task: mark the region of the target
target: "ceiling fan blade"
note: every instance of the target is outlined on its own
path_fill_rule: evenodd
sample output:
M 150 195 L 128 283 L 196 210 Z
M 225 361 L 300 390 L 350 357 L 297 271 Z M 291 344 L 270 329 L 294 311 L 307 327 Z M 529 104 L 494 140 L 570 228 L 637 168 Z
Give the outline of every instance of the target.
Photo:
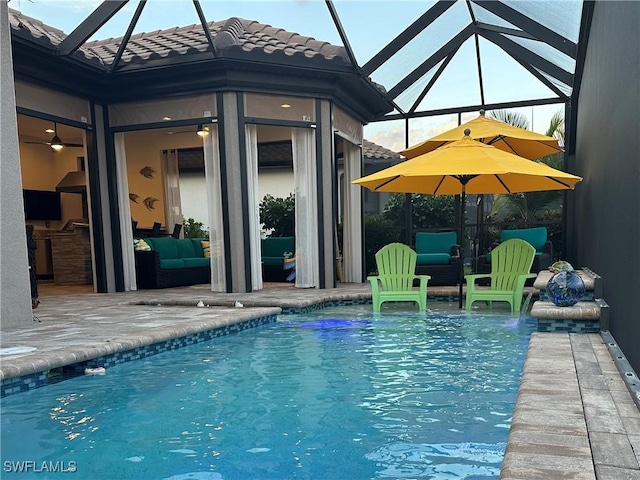
M 61 144 L 65 147 L 74 148 L 80 148 L 84 147 L 84 145 L 79 143 L 68 143 L 64 142 Z M 34 144 L 51 146 L 51 142 L 41 141 L 24 141 L 24 143 L 30 144 Z
M 196 132 L 194 131 L 188 130 L 190 131 L 172 131 L 164 132 L 165 135 L 169 135 L 171 136 L 175 135 L 190 134 L 195 135 Z

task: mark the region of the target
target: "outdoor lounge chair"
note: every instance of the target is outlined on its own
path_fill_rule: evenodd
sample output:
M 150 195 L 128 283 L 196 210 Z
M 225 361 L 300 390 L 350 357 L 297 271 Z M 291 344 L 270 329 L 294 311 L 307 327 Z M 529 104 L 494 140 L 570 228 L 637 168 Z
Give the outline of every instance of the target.
M 439 286 L 446 285 L 457 285 L 460 280 L 460 246 L 457 242 L 457 234 L 454 230 L 450 232 L 422 232 L 416 233 L 415 246 L 417 256 L 416 275 L 427 275 L 431 277 L 430 284 Z
M 535 248 L 525 241 L 520 239 L 510 239 L 503 242 L 491 251 L 491 274 L 483 274 L 465 275 L 467 286 L 466 299 L 466 310 L 469 311 L 474 301 L 485 301 L 489 303 L 493 301 L 504 301 L 510 304 L 512 313 L 518 312 L 521 306 L 525 281 L 529 278 L 536 278 L 536 274 L 529 273 L 535 254 Z M 489 277 L 490 283 L 489 288 L 476 289 L 476 280 Z
M 375 256 L 378 272 L 378 276 L 370 276 L 366 279 L 371 283 L 373 311 L 379 313 L 382 302 L 393 301 L 412 301 L 418 304 L 420 312 L 425 312 L 426 308 L 427 284 L 430 278 L 426 275 L 417 276 L 415 273 L 417 253 L 406 245 L 399 243 L 391 243 L 378 251 Z M 419 290 L 413 290 L 413 279 L 419 279 Z
M 536 251 L 531 270 L 532 274 L 548 268 L 553 262 L 553 246 L 552 242 L 548 240 L 548 232 L 546 227 L 532 227 L 534 228 L 514 229 L 503 230 L 501 233 L 501 242 L 513 238 L 518 238 L 526 241 L 532 245 Z M 491 254 L 488 254 L 480 259 L 478 266 L 477 273 L 486 273 L 490 272 Z M 493 247 L 498 246 L 495 243 Z

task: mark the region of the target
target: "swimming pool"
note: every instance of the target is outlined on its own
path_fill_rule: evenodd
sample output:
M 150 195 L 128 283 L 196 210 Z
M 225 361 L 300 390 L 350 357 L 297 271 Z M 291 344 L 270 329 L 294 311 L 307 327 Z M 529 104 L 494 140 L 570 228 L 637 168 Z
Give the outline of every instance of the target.
M 108 369 L 106 375 L 84 376 L 2 399 L 2 472 L 27 471 L 15 478 L 72 478 L 62 470 L 75 469 L 75 478 L 108 479 L 339 479 L 404 478 L 473 479 L 498 477 L 532 325 L 513 317 L 430 310 L 428 317 L 392 310 L 374 317 L 369 306 L 328 308 L 315 314 L 281 316 L 278 322 Z

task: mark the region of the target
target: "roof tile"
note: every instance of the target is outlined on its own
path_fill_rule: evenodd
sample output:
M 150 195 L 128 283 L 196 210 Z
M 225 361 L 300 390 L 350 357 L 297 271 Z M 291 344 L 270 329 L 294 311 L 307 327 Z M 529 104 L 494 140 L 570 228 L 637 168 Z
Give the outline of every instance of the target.
M 401 162 L 404 158 L 399 154 L 382 146 L 376 144 L 368 140 L 364 139 L 363 142 L 363 154 L 365 158 L 374 159 L 379 159 L 390 160 L 396 162 Z
M 267 53 L 273 61 L 279 61 L 277 53 L 284 54 L 282 58 L 297 56 L 327 60 L 345 66 L 349 66 L 349 60 L 344 48 L 252 20 L 233 17 L 228 20 L 208 23 L 216 47 L 223 57 L 226 53 L 231 54 L 236 51 Z M 201 25 L 196 24 L 187 26 L 136 34 L 131 36 L 120 61 L 122 64 L 143 62 L 147 60 L 178 55 L 187 55 L 205 52 L 211 49 Z M 64 32 L 25 15 L 9 8 L 11 29 L 20 32 L 24 36 L 29 36 L 54 50 L 67 37 Z M 73 54 L 75 58 L 99 61 L 104 68 L 111 65 L 119 48 L 122 38 L 109 38 L 85 43 Z

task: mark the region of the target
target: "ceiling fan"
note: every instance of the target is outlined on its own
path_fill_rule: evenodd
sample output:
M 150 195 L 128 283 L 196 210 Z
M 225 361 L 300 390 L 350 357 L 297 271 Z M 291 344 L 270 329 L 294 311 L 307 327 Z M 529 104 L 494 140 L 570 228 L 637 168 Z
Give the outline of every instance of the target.
M 195 132 L 194 131 L 192 127 L 188 127 L 188 129 L 176 130 L 169 130 L 163 133 L 166 135 L 174 135 L 189 134 L 193 135 L 195 133 L 199 136 L 202 137 L 209 135 L 210 130 L 208 125 L 199 124 Z
M 54 135 L 50 142 L 42 141 L 25 141 L 25 143 L 32 144 L 41 144 L 50 146 L 53 150 L 60 151 L 63 147 L 78 148 L 84 147 L 84 144 L 80 143 L 71 143 L 63 142 L 60 138 L 57 133 L 57 124 L 58 123 L 54 122 Z

